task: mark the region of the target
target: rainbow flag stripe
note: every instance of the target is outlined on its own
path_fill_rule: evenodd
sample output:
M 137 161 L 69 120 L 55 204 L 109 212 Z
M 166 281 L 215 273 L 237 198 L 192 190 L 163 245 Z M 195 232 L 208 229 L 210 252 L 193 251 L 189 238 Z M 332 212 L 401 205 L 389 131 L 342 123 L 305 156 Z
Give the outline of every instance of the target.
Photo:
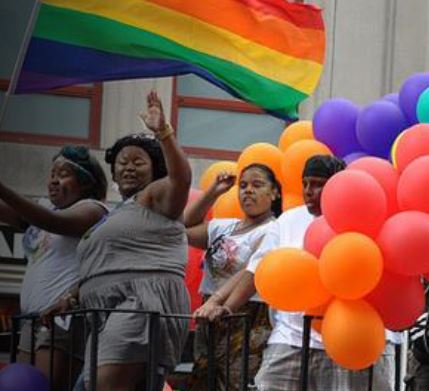
M 147 77 L 158 77 L 194 73 L 236 96 L 257 105 L 282 118 L 295 116 L 297 104 L 313 92 L 322 72 L 325 47 L 324 27 L 320 9 L 310 5 L 289 3 L 280 0 L 43 0 L 18 82 L 16 92 L 20 93 L 38 91 L 79 83 Z

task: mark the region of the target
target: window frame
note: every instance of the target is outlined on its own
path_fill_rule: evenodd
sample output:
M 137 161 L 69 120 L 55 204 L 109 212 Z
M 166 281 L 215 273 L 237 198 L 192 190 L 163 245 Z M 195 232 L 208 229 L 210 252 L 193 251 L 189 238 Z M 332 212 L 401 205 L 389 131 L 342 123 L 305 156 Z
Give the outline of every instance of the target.
M 179 95 L 177 91 L 177 77 L 173 77 L 172 99 L 171 110 L 171 123 L 176 132 L 178 131 L 177 127 L 178 123 L 179 109 L 183 107 L 210 110 L 217 110 L 233 112 L 267 115 L 265 111 L 255 105 L 241 101 L 214 98 L 198 97 L 193 96 Z M 209 159 L 236 160 L 242 151 L 218 149 L 212 148 L 198 147 L 182 145 L 183 150 L 191 157 Z
M 22 130 L 11 132 L 0 130 L 0 137 L 2 141 L 32 144 L 54 145 L 75 144 L 80 144 L 94 148 L 98 148 L 100 144 L 101 112 L 102 108 L 102 83 L 95 83 L 91 86 L 72 86 L 59 88 L 47 91 L 42 91 L 37 93 L 58 96 L 62 96 L 89 99 L 90 101 L 89 132 L 88 137 L 57 136 L 53 135 L 33 134 Z M 5 79 L 0 79 L 0 91 L 7 91 L 9 84 L 9 80 Z

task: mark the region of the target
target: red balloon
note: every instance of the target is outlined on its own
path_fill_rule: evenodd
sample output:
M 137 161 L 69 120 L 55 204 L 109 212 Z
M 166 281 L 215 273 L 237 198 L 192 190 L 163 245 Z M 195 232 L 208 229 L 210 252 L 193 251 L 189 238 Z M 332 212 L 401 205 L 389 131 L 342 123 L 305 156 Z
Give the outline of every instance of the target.
M 364 157 L 356 160 L 347 166 L 347 169 L 359 170 L 367 173 L 373 177 L 381 186 L 385 192 L 387 203 L 387 215 L 389 216 L 397 212 L 398 208 L 396 194 L 397 184 L 398 186 L 399 175 L 391 163 L 383 159 L 374 157 Z
M 396 331 L 405 329 L 413 325 L 419 316 L 423 313 L 425 306 L 425 297 L 424 288 L 418 276 L 405 276 L 392 273 L 385 271 L 379 283 L 376 287 L 365 299 L 377 310 L 383 321 L 386 328 L 392 330 Z
M 402 173 L 399 180 L 397 191 L 398 202 L 401 210 L 416 210 L 429 213 L 429 156 L 425 156 L 416 159 L 408 165 Z
M 336 234 L 335 233 L 326 221 L 325 216 L 319 216 L 311 223 L 306 232 L 304 239 L 304 249 L 312 254 L 317 257 L 319 257 L 322 250 L 326 243 L 330 241 Z
M 403 171 L 407 165 L 417 158 L 425 155 L 429 155 L 429 124 L 417 124 L 404 131 L 401 136 L 396 147 L 396 161 L 399 172 Z
M 370 175 L 364 172 L 353 170 L 346 170 L 336 174 L 328 180 L 322 193 L 321 204 L 323 213 L 328 223 L 335 231 L 339 233 L 351 231 L 362 233 L 371 237 L 376 237 L 387 215 L 387 203 L 385 194 L 380 184 Z
M 383 226 L 378 237 L 377 241 L 383 254 L 385 263 L 385 268 L 391 272 L 406 275 L 418 275 L 429 272 L 429 215 L 425 213 L 417 211 L 407 211 L 396 214 L 388 219 Z

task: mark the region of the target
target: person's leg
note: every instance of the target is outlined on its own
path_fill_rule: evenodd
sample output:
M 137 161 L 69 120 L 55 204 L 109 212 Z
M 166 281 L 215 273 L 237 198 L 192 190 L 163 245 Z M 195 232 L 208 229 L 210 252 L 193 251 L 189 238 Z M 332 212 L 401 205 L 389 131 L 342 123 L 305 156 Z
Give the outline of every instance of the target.
M 326 390 L 357 391 L 364 391 L 368 390 L 369 373 L 368 369 L 356 371 L 348 370 L 339 366 L 330 359 L 323 350 L 314 350 L 312 353 L 310 368 L 310 383 L 309 381 L 310 390 Z M 394 365 L 392 356 L 387 355 L 380 358 L 380 362 L 374 367 L 373 376 L 373 390 L 382 391 L 393 391 L 393 371 Z
M 98 368 L 97 375 L 97 390 L 104 391 L 133 391 L 138 389 L 143 391 L 147 390 L 145 375 L 146 373 L 144 364 L 110 364 L 108 365 L 103 365 Z M 156 377 L 156 387 L 157 391 L 162 391 L 164 384 L 164 375 L 158 374 Z
M 301 349 L 284 344 L 269 344 L 264 352 L 261 366 L 255 378 L 255 383 L 258 391 L 299 391 L 299 387 L 301 360 Z

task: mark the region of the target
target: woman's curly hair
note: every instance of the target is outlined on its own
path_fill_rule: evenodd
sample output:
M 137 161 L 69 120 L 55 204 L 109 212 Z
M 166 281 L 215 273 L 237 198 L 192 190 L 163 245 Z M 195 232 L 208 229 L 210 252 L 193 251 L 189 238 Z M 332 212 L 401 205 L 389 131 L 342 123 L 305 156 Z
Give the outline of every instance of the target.
M 142 148 L 149 156 L 152 162 L 152 173 L 153 181 L 167 176 L 167 169 L 163 153 L 159 142 L 153 138 L 141 133 L 141 134 L 128 135 L 122 138 L 118 139 L 112 147 L 107 149 L 105 153 L 105 162 L 109 164 L 113 176 L 116 157 L 123 148 L 127 146 L 136 146 Z

